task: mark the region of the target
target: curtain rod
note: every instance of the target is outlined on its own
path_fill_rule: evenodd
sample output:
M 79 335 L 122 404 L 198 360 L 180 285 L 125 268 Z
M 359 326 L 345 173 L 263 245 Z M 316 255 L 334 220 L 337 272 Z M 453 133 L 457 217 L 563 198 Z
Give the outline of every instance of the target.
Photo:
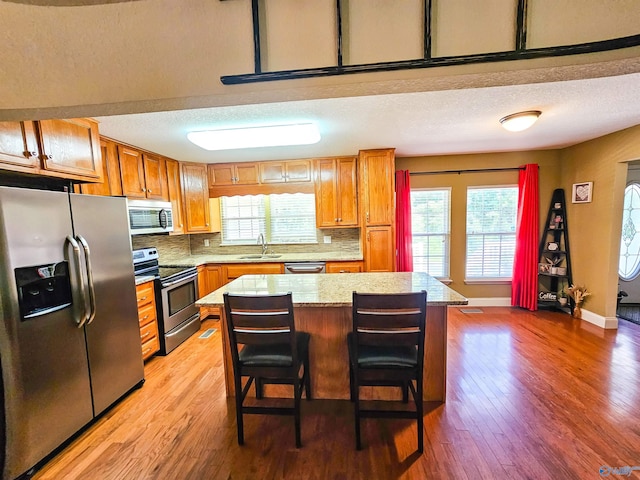
M 514 167 L 510 168 L 505 168 L 483 169 L 478 169 L 456 170 L 451 170 L 427 172 L 410 172 L 409 174 L 410 176 L 425 175 L 448 174 L 476 173 L 506 171 L 524 170 L 524 167 Z

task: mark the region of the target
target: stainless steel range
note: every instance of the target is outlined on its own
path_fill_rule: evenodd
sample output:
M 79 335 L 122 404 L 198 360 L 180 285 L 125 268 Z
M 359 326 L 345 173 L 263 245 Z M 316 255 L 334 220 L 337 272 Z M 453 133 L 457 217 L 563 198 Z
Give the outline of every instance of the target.
M 134 269 L 136 276 L 155 276 L 157 314 L 160 337 L 160 355 L 166 355 L 200 329 L 200 319 L 199 310 L 195 305 L 198 290 L 197 275 L 197 267 L 190 267 L 166 265 L 159 265 L 159 255 L 155 247 L 133 250 Z

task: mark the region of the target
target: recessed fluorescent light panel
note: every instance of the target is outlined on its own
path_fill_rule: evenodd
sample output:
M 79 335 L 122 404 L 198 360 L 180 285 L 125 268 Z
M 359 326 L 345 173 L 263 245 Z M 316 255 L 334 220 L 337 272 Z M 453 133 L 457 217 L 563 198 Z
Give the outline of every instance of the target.
M 279 125 L 256 127 L 214 130 L 191 132 L 187 134 L 187 138 L 196 145 L 207 150 L 220 150 L 265 147 L 299 145 L 315 144 L 321 139 L 317 126 L 312 123 Z

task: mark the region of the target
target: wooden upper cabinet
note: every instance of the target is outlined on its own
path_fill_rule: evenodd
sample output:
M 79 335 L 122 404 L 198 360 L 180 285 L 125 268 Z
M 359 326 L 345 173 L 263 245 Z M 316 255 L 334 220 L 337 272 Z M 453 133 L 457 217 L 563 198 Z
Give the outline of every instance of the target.
M 13 171 L 62 178 L 84 182 L 103 182 L 103 170 L 98 124 L 93 119 L 70 119 L 12 122 L 0 122 L 0 168 Z
M 343 157 L 339 158 L 330 158 L 317 160 L 315 169 L 316 175 L 315 187 L 316 207 L 316 222 L 318 228 L 353 227 L 358 225 L 357 204 L 357 162 L 355 157 Z
M 100 146 L 102 159 L 103 179 L 103 183 L 85 183 L 80 186 L 80 193 L 87 194 L 109 196 L 119 196 L 123 195 L 120 174 L 120 170 L 116 143 L 107 139 L 101 139 Z
M 360 177 L 361 181 L 363 226 L 393 225 L 395 221 L 394 171 L 395 167 L 395 160 L 394 149 L 380 149 L 378 150 L 366 150 L 360 151 L 359 160 Z
M 118 145 L 118 153 L 123 194 L 127 197 L 131 198 L 146 199 L 144 179 L 144 169 L 141 151 L 122 145 Z
M 136 149 L 123 145 L 118 145 L 118 154 L 120 166 L 123 194 L 129 198 L 140 199 L 151 199 L 169 201 L 167 181 L 166 164 L 165 159 L 156 155 L 149 153 L 144 153 Z
M 184 206 L 184 215 L 185 233 L 201 233 L 210 231 L 210 218 L 208 188 L 207 165 L 195 163 L 181 163 L 181 171 Z
M 147 153 L 143 153 L 142 156 L 143 160 L 144 176 L 146 198 L 157 200 L 169 201 L 167 181 L 166 160 L 158 155 Z
M 39 168 L 40 162 L 38 156 L 38 149 L 35 122 L 29 121 L 22 122 L 0 122 L 0 167 L 11 169 L 19 171 L 28 171 Z
M 260 168 L 260 183 L 280 183 L 303 182 L 310 182 L 312 178 L 311 160 L 294 160 L 292 161 L 285 161 L 263 162 L 259 164 Z
M 38 122 L 40 145 L 40 157 L 43 169 L 52 172 L 56 172 L 72 178 L 102 181 L 102 162 L 100 150 L 100 141 L 97 122 L 89 119 L 68 119 L 44 120 Z
M 209 187 L 218 186 L 241 185 L 251 185 L 259 183 L 259 167 L 257 163 L 241 163 L 237 164 L 209 164 L 208 169 Z
M 180 234 L 184 233 L 183 204 L 179 162 L 167 158 L 166 163 L 169 199 L 172 204 L 172 208 L 174 223 L 174 227 L 173 234 Z

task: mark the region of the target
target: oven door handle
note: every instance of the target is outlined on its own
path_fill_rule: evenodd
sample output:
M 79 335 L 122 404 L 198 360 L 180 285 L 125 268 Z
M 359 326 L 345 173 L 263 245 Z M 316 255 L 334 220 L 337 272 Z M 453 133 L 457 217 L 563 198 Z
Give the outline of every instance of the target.
M 168 283 L 162 283 L 162 289 L 174 286 L 181 283 L 187 283 L 197 278 L 197 273 L 194 274 Z

